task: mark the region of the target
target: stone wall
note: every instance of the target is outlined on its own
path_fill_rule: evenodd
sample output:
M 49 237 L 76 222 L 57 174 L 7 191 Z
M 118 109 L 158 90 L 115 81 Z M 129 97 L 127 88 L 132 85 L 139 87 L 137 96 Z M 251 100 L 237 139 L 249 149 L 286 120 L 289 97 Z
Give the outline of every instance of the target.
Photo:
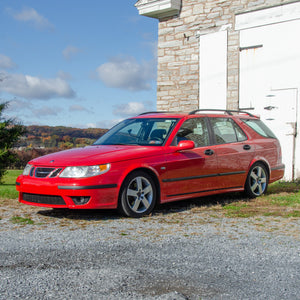
M 190 111 L 199 107 L 199 35 L 220 31 L 218 30 L 228 30 L 227 84 L 227 109 L 238 109 L 239 85 L 239 31 L 234 30 L 235 15 L 237 14 L 275 6 L 282 4 L 291 3 L 291 1 L 279 0 L 234 0 L 230 1 L 220 0 L 182 0 L 182 5 L 181 10 L 178 16 L 168 18 L 160 20 L 159 25 L 158 50 L 157 105 L 157 110 Z

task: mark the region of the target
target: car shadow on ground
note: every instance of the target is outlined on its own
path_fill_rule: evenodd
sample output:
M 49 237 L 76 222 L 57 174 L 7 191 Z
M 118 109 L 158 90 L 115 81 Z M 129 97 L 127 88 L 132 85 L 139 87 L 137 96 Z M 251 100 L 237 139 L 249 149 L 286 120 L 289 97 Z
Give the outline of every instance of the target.
M 178 201 L 157 205 L 151 215 L 153 216 L 158 215 L 167 215 L 176 213 L 180 212 L 189 211 L 195 208 L 211 208 L 218 205 L 224 206 L 231 203 L 241 201 L 251 201 L 242 193 L 230 193 L 226 194 L 222 194 L 204 197 L 200 197 L 196 198 Z M 38 214 L 48 217 L 53 218 L 63 219 L 82 220 L 89 221 L 110 220 L 121 219 L 126 218 L 119 214 L 117 210 L 98 210 L 94 209 L 90 210 L 76 209 L 77 210 L 67 209 L 46 209 L 38 211 Z
M 226 194 L 221 194 L 209 196 L 195 198 L 168 203 L 160 205 L 158 207 L 154 213 L 156 212 L 164 214 L 175 213 L 190 210 L 194 208 L 211 208 L 219 205 L 224 206 L 231 203 L 242 201 L 248 201 L 252 200 L 248 198 L 242 193 L 230 193 Z

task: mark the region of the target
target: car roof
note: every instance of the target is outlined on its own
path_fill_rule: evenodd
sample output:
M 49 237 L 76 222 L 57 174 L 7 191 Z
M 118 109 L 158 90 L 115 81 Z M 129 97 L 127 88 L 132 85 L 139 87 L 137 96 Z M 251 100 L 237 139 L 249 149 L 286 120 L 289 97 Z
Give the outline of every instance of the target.
M 228 116 L 252 118 L 259 119 L 259 117 L 252 114 L 246 111 L 238 110 L 231 110 L 211 109 L 199 109 L 189 112 L 183 112 L 161 111 L 157 111 L 145 112 L 135 117 L 136 118 L 181 118 L 191 116 L 198 116 L 221 117 Z

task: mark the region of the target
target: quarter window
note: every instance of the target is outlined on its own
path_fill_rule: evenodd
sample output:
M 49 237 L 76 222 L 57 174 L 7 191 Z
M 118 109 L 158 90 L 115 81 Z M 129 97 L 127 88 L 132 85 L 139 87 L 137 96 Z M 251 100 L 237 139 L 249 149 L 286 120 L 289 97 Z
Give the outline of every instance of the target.
M 275 138 L 276 138 L 275 134 L 260 120 L 244 119 L 242 119 L 242 121 L 259 134 L 264 137 Z
M 232 119 L 228 118 L 211 118 L 210 120 L 212 127 L 216 144 L 224 144 L 229 143 L 240 142 L 246 140 L 247 138 L 245 134 L 241 129 Z

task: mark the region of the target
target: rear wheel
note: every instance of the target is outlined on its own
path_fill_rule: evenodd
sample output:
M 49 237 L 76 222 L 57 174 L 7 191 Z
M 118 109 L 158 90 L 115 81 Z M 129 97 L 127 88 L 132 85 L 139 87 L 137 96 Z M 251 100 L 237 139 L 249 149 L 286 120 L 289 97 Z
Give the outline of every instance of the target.
M 268 184 L 269 179 L 268 177 L 268 173 L 266 167 L 261 163 L 255 163 L 251 168 L 248 174 L 245 186 L 245 191 L 247 195 L 251 198 L 254 198 L 259 196 L 266 192 Z
M 157 197 L 157 190 L 154 181 L 150 175 L 145 172 L 141 171 L 137 171 L 130 174 L 125 180 L 122 186 L 120 194 L 119 205 L 119 210 L 123 215 L 136 218 L 141 217 L 147 215 L 151 213 L 155 205 Z

